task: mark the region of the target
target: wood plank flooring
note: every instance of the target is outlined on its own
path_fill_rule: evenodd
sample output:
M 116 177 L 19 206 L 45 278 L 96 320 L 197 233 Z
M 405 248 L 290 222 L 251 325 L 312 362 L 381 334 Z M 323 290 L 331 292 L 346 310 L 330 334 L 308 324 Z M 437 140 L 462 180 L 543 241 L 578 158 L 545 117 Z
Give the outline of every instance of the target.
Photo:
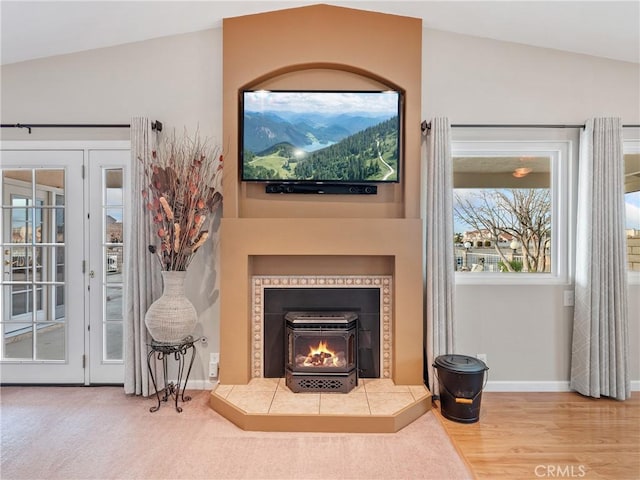
M 623 402 L 605 398 L 595 399 L 584 397 L 576 393 L 557 392 L 539 393 L 507 393 L 483 392 L 479 422 L 471 424 L 455 422 L 442 417 L 438 401 L 433 409 L 478 480 L 517 479 L 572 478 L 621 480 L 626 479 L 640 480 L 640 392 L 633 392 L 631 399 Z

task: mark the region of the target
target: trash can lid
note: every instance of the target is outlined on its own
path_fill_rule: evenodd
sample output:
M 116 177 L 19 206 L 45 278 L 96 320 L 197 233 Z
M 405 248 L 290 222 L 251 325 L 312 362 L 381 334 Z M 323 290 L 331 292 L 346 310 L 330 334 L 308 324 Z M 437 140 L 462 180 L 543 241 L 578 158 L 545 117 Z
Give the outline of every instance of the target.
M 442 355 L 437 357 L 434 362 L 434 367 L 441 368 L 457 373 L 476 373 L 483 372 L 488 369 L 487 365 L 482 361 L 474 357 L 456 354 L 450 354 L 446 355 Z

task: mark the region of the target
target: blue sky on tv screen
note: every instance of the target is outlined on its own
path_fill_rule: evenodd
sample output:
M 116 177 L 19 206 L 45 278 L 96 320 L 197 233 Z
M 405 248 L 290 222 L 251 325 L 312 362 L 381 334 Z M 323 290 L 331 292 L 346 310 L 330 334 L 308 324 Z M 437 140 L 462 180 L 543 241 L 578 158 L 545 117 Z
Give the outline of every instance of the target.
M 244 101 L 245 111 L 262 112 L 268 111 L 275 112 L 323 113 L 330 114 L 353 113 L 378 115 L 387 114 L 391 117 L 398 113 L 398 92 L 312 92 L 256 91 L 252 92 L 245 92 Z

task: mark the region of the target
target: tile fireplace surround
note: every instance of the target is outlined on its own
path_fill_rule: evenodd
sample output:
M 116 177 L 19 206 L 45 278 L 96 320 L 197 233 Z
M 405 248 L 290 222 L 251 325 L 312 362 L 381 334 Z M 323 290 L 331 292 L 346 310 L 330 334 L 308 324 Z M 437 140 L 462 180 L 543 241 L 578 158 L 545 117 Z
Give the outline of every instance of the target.
M 258 275 L 251 278 L 251 352 L 252 378 L 248 385 L 219 385 L 212 391 L 210 403 L 212 408 L 245 430 L 274 431 L 376 432 L 389 433 L 397 431 L 412 422 L 431 408 L 431 393 L 422 385 L 396 385 L 392 379 L 393 341 L 393 284 L 391 275 L 287 276 L 272 276 Z M 286 386 L 283 378 L 264 378 L 264 292 L 266 288 L 284 289 L 289 288 L 371 288 L 380 290 L 380 379 L 368 378 L 360 379 L 358 387 L 347 394 L 337 393 L 293 393 Z
M 363 275 L 355 276 L 261 276 L 252 277 L 252 295 L 251 299 L 252 311 L 252 378 L 263 378 L 264 366 L 264 347 L 263 334 L 265 330 L 264 321 L 264 314 L 265 288 L 283 289 L 292 288 L 373 288 L 380 290 L 380 329 L 381 349 L 380 353 L 381 365 L 381 378 L 391 378 L 393 351 L 392 324 L 392 276 Z

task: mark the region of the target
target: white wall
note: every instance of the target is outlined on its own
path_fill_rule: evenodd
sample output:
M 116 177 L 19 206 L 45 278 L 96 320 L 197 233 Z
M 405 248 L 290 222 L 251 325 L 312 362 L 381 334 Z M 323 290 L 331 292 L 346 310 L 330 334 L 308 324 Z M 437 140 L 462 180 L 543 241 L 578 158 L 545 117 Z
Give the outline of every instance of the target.
M 128 123 L 132 115 L 144 115 L 164 122 L 167 129 L 199 126 L 201 133 L 226 144 L 222 136 L 221 30 L 217 29 L 3 66 L 1 70 L 2 123 Z M 640 124 L 640 65 L 430 30 L 423 31 L 423 119 L 447 115 L 453 123 L 583 123 L 587 117 L 604 115 L 621 116 L 624 123 Z M 568 381 L 572 310 L 562 306 L 562 291 L 571 286 L 482 286 L 466 285 L 457 287 L 456 316 L 459 327 L 458 353 L 487 353 L 492 382 L 543 382 L 547 386 Z M 219 311 L 213 241 L 189 271 L 187 287 L 201 319 L 198 333 L 209 337 L 209 344 L 198 348 L 199 360 L 192 373 L 192 380 L 206 380 L 208 352 L 219 351 Z M 34 130 L 31 136 L 24 131 L 3 129 L 1 138 L 22 140 L 55 139 L 128 139 L 128 130 Z M 638 344 L 640 309 L 640 286 L 634 286 L 630 296 L 632 380 L 640 380 Z
M 175 129 L 180 133 L 185 127 L 192 131 L 199 127 L 201 135 L 211 137 L 224 146 L 222 131 L 222 32 L 217 29 L 31 61 L 3 66 L 0 71 L 2 105 L 0 115 L 2 123 L 129 123 L 132 116 L 146 116 L 163 122 L 165 133 Z M 208 380 L 208 360 L 210 352 L 219 352 L 219 314 L 217 272 L 212 266 L 216 264 L 216 235 L 199 252 L 190 267 L 186 282 L 187 293 L 199 314 L 200 322 L 194 334 L 208 338 L 208 345 L 198 345 L 198 359 L 195 363 L 190 378 L 190 385 L 197 386 L 196 381 Z M 1 129 L 2 140 L 87 139 L 129 139 L 129 129 L 76 130 L 72 129 L 33 129 L 31 136 L 23 129 Z
M 625 124 L 640 124 L 640 65 L 433 30 L 425 30 L 423 38 L 423 119 L 446 115 L 453 124 L 583 124 L 587 118 L 597 116 L 620 116 Z M 490 369 L 490 389 L 524 388 L 553 389 L 565 388 L 569 377 L 573 307 L 563 307 L 563 290 L 572 290 L 573 284 L 536 286 L 458 285 L 456 289 L 455 317 L 457 324 L 457 353 L 472 355 L 485 352 Z M 638 343 L 640 336 L 640 285 L 631 285 L 629 293 L 631 379 L 640 380 L 640 355 Z M 572 140 L 577 151 L 578 131 L 561 133 L 549 130 L 548 135 L 555 139 L 559 135 Z M 453 137 L 477 136 L 480 130 L 454 129 Z M 525 134 L 543 138 L 546 130 L 526 130 Z M 638 129 L 629 129 L 624 132 L 630 138 L 639 138 Z M 511 139 L 517 136 L 513 129 L 503 132 Z M 571 187 L 575 190 L 577 177 Z
M 626 124 L 640 124 L 640 65 L 584 55 L 426 29 L 423 38 L 423 90 L 422 97 L 424 117 L 447 116 L 453 124 L 478 123 L 509 123 L 582 124 L 588 117 L 603 116 L 620 116 Z

